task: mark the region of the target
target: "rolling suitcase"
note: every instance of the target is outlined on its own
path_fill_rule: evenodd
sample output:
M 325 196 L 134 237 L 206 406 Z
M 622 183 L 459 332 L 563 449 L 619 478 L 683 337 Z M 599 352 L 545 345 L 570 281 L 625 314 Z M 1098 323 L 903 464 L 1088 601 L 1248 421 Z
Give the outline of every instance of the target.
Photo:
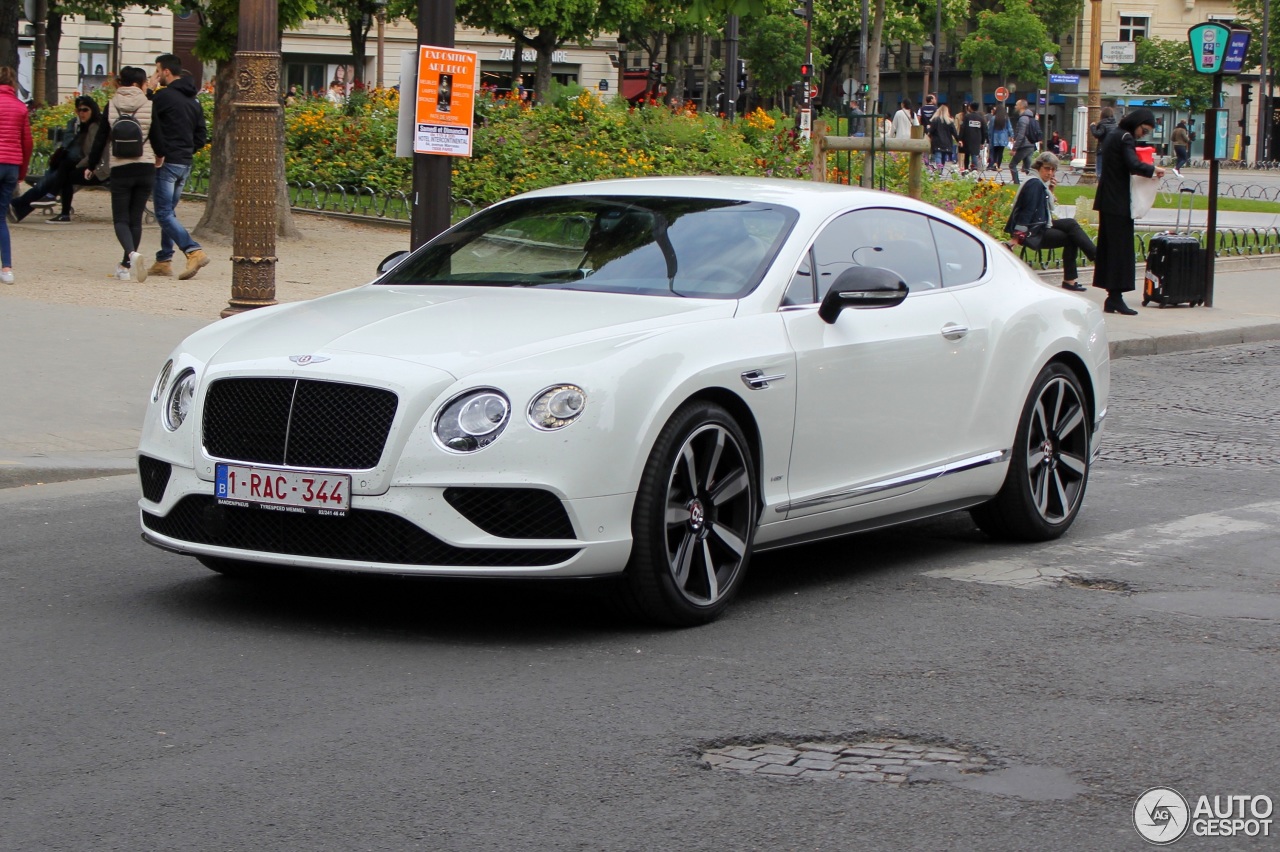
M 1144 307 L 1153 302 L 1162 307 L 1186 303 L 1190 306 L 1203 305 L 1206 299 L 1206 266 L 1208 251 L 1201 248 L 1198 238 L 1190 234 L 1192 204 L 1190 198 L 1195 192 L 1194 188 L 1184 187 L 1179 190 L 1179 202 L 1174 231 L 1152 235 L 1149 246 L 1142 301 Z M 1188 194 L 1186 232 L 1180 232 L 1183 194 Z

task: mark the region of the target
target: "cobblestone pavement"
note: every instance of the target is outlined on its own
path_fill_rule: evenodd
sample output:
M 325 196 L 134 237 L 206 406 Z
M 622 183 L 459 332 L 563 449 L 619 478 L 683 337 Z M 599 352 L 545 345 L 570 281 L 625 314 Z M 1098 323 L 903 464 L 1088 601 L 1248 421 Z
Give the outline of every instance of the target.
M 1112 392 L 1100 461 L 1139 465 L 1202 467 L 1269 468 L 1280 466 L 1280 344 L 1269 343 L 1229 347 L 1170 356 L 1131 357 L 1113 362 Z

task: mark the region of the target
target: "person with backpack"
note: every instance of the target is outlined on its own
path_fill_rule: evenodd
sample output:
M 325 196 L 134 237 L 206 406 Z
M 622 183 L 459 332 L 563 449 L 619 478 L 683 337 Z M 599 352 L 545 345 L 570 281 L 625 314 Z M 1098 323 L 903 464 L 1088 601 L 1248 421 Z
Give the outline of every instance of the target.
M 1019 166 L 1027 167 L 1032 156 L 1037 151 L 1037 144 L 1041 138 L 1041 132 L 1034 108 L 1028 106 L 1019 117 L 1015 127 L 1013 145 L 1013 154 L 1010 162 L 1010 166 L 1013 182 L 1016 186 L 1020 181 L 1018 173 Z
M 1100 112 L 1100 120 L 1090 126 L 1090 133 L 1097 140 L 1095 148 L 1095 172 L 1097 176 L 1101 177 L 1101 164 L 1100 153 L 1102 144 L 1109 132 L 1117 126 L 1114 108 L 1105 106 Z
M 175 211 L 190 173 L 195 152 L 201 150 L 207 142 L 207 132 L 203 109 L 196 97 L 197 89 L 191 77 L 185 76 L 180 59 L 172 54 L 163 54 L 156 59 L 156 81 L 162 86 L 153 92 L 151 100 L 154 123 L 163 131 L 152 141 L 156 154 L 163 164 L 157 166 L 154 189 L 154 212 L 161 229 L 161 243 L 154 262 L 148 271 L 149 275 L 171 276 L 175 246 L 182 251 L 186 259 L 185 269 L 177 275 L 180 280 L 188 280 L 211 262 L 202 248 L 177 218 Z
M 152 103 L 142 89 L 148 79 L 145 69 L 129 66 L 121 69 L 118 79 L 119 87 L 103 112 L 101 129 L 94 142 L 85 176 L 87 181 L 103 161 L 108 162 L 113 224 L 116 236 L 123 250 L 123 257 L 113 277 L 122 280 L 146 281 L 148 271 L 138 250 L 141 240 L 143 215 L 154 186 L 157 166 L 163 166 L 163 157 L 156 157 L 155 148 L 166 148 L 156 137 L 163 133 L 152 120 Z
M 932 162 L 940 168 L 946 165 L 955 141 L 955 126 L 947 106 L 943 104 L 938 106 L 927 130 L 930 141 Z

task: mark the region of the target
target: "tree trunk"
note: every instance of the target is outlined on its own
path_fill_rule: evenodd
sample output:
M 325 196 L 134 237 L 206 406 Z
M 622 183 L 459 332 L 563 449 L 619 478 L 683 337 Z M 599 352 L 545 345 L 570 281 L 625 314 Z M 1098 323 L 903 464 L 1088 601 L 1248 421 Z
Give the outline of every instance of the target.
M 911 91 L 909 75 L 910 47 L 909 43 L 904 39 L 900 41 L 898 66 L 901 92 L 900 100 L 910 97 L 909 92 Z
M 50 12 L 47 19 L 46 28 L 46 47 L 48 55 L 46 63 L 45 86 L 44 100 L 48 105 L 55 105 L 60 102 L 59 91 L 59 85 L 60 81 L 58 72 L 59 48 L 62 31 L 62 23 L 63 17 L 60 13 Z
M 536 102 L 541 103 L 548 103 L 550 98 L 550 88 L 552 80 L 552 64 L 554 52 L 561 46 L 561 42 L 552 34 L 540 31 L 538 35 L 529 42 L 536 51 L 536 60 L 535 83 L 534 87 Z
M 512 34 L 513 42 L 513 51 L 511 77 L 511 89 L 518 93 L 522 74 L 523 52 L 525 44 L 525 40 L 522 35 L 518 35 Z
M 974 73 L 972 76 L 972 83 L 973 101 L 979 104 L 979 113 L 983 115 L 985 120 L 986 113 L 983 99 L 984 95 L 983 87 L 984 83 L 984 79 L 982 73 Z
M 701 46 L 700 52 L 703 58 L 703 74 L 700 111 L 705 113 L 708 109 L 710 101 L 711 75 L 710 35 L 706 34 L 699 35 Z
M 235 65 L 233 60 L 219 60 L 217 66 L 215 81 L 215 108 L 212 132 L 213 144 L 211 153 L 209 187 L 204 214 L 193 230 L 197 237 L 213 235 L 229 239 L 233 234 L 235 165 L 234 156 L 234 143 Z M 278 173 L 277 217 L 277 236 L 285 238 L 297 238 L 301 236 L 294 222 L 284 175 L 282 156 Z M 281 153 L 284 147 L 283 117 L 281 114 L 279 132 Z
M 19 64 L 18 53 L 18 28 L 20 13 L 20 3 L 15 0 L 3 0 L 0 4 L 0 66 L 5 66 L 17 69 Z
M 354 82 L 364 86 L 367 37 L 369 29 L 368 16 L 358 13 L 358 6 L 347 20 L 354 65 Z

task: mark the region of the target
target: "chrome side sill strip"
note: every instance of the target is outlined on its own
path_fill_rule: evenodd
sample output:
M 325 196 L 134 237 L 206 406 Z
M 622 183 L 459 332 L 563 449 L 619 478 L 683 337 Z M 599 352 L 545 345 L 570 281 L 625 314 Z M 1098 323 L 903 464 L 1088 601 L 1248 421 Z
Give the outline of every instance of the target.
M 777 507 L 776 512 L 782 513 L 825 505 L 875 493 L 923 483 L 944 476 L 961 472 L 988 465 L 1003 463 L 1010 459 L 1010 450 L 994 451 L 921 471 L 892 478 Z

